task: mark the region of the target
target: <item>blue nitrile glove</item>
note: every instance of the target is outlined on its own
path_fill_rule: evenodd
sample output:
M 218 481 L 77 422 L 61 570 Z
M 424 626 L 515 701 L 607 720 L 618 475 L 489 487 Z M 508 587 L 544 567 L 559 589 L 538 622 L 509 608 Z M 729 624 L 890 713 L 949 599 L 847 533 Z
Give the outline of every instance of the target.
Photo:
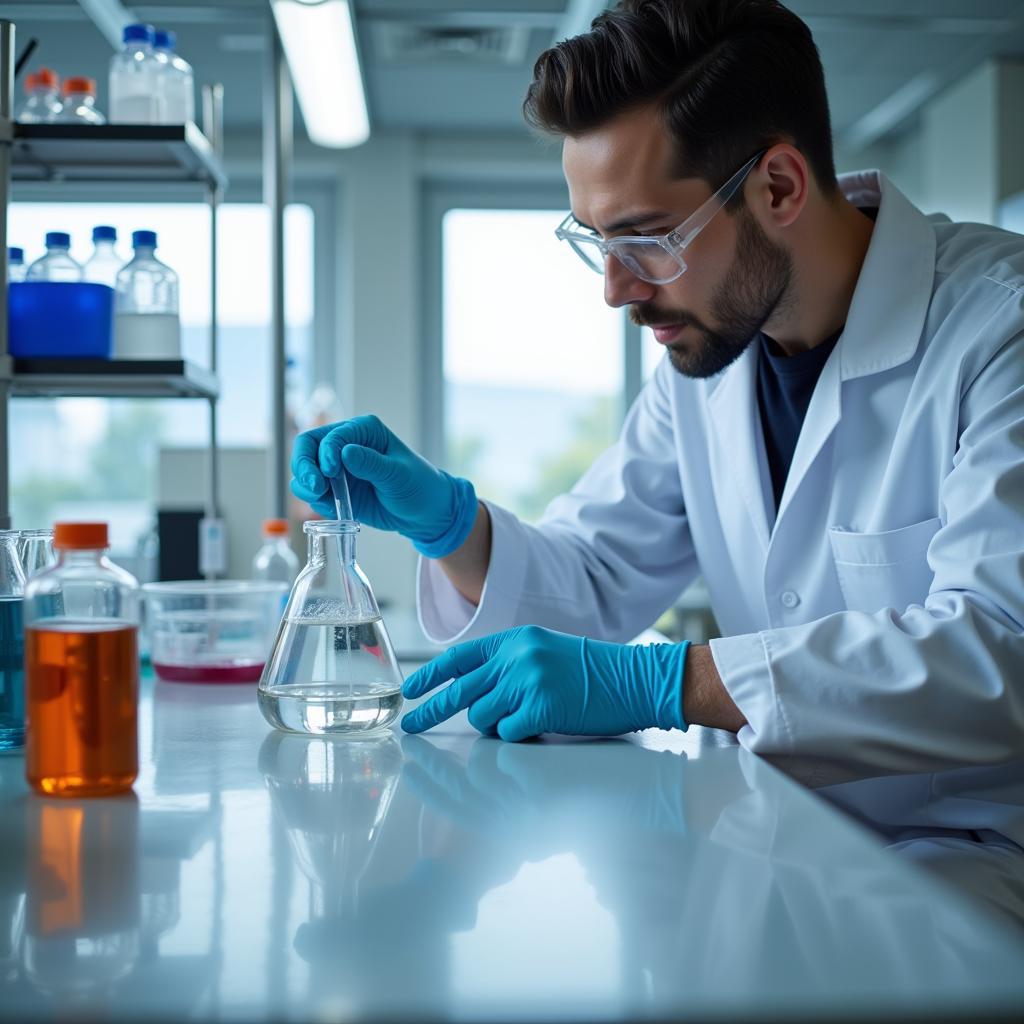
M 622 645 L 592 640 L 532 626 L 523 626 L 453 646 L 409 676 L 402 687 L 405 698 L 417 698 L 450 679 L 451 685 L 403 717 L 402 726 L 407 732 L 422 732 L 467 708 L 470 723 L 482 733 L 495 734 L 508 741 L 518 741 L 544 733 L 584 735 L 616 735 L 650 727 L 686 729 L 681 704 L 687 644 Z
M 428 558 L 440 558 L 458 549 L 470 533 L 476 518 L 478 504 L 472 483 L 438 469 L 409 448 L 375 416 L 367 415 L 306 431 L 297 437 L 293 446 L 291 491 L 300 499 L 310 504 L 318 514 L 334 519 L 336 513 L 328 478 L 339 476 L 343 465 L 347 475 L 355 519 L 378 529 L 397 532 L 411 540 L 419 552 Z

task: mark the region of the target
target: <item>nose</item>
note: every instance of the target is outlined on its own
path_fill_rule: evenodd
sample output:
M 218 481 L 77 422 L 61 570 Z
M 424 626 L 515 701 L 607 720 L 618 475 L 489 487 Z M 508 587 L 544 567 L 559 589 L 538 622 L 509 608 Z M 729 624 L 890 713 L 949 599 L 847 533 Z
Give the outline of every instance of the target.
M 604 279 L 604 297 L 606 304 L 613 308 L 619 308 L 630 304 L 650 301 L 655 294 L 656 286 L 638 277 L 630 271 L 613 255 L 609 254 L 605 256 Z

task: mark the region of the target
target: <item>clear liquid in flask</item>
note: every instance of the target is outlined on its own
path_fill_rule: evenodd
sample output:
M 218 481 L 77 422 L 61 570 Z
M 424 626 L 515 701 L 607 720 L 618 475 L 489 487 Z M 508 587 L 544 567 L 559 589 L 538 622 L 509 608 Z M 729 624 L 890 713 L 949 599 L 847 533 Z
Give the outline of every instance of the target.
M 259 707 L 269 723 L 280 730 L 310 734 L 363 734 L 386 728 L 398 718 L 402 705 L 401 676 L 380 614 L 370 619 L 344 622 L 332 618 L 286 617 L 282 622 L 272 658 L 258 692 Z

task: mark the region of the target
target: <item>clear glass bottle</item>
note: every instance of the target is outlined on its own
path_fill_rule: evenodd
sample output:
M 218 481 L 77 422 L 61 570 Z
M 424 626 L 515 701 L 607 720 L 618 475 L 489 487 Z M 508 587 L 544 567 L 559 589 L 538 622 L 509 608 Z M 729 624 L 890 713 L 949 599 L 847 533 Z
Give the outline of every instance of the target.
M 55 565 L 34 576 L 25 586 L 25 683 L 28 726 L 26 741 L 26 774 L 29 784 L 41 794 L 69 796 L 105 795 L 129 790 L 138 773 L 137 715 L 139 683 L 138 629 L 139 617 L 139 588 L 136 579 L 107 559 L 108 531 L 106 523 L 56 523 L 53 543 L 59 557 Z
M 96 84 L 94 79 L 82 76 L 66 78 L 63 88 L 63 105 L 61 113 L 57 120 L 61 123 L 104 125 L 107 119 L 96 109 Z
M 26 281 L 67 282 L 77 282 L 82 280 L 82 266 L 70 256 L 69 251 L 71 242 L 69 233 L 63 232 L 47 232 L 45 236 L 46 253 L 42 257 L 30 264 L 26 272 Z
M 177 274 L 169 267 L 156 258 L 157 236 L 155 231 L 139 230 L 132 234 L 134 257 L 119 271 L 116 280 L 114 340 L 114 358 L 141 359 L 180 359 L 181 353 L 179 310 L 179 286 Z
M 316 734 L 358 734 L 384 728 L 396 719 L 402 707 L 402 675 L 369 582 L 355 562 L 355 542 L 360 524 L 351 520 L 308 521 L 303 526 L 308 538 L 308 561 L 291 590 L 272 653 L 258 685 L 259 708 L 270 724 L 285 731 Z
M 154 28 L 147 24 L 130 24 L 123 29 L 123 48 L 111 58 L 109 74 L 109 119 L 112 124 L 161 124 L 164 105 L 159 85 L 158 70 L 153 53 Z
M 116 287 L 117 275 L 127 262 L 116 252 L 117 231 L 115 227 L 107 225 L 94 226 L 92 233 L 94 252 L 83 266 L 83 281 L 103 284 L 112 288 Z
M 286 583 L 290 586 L 298 575 L 300 565 L 298 557 L 290 547 L 289 536 L 290 527 L 287 519 L 265 519 L 262 529 L 263 543 L 254 557 L 252 565 L 252 578 L 259 580 L 274 580 Z
M 19 532 L 11 530 L 0 531 L 0 750 L 19 748 L 24 744 L 25 732 L 24 643 L 23 626 L 23 603 L 25 587 L 25 576 L 18 552 Z
M 192 66 L 175 52 L 177 39 L 175 32 L 157 29 L 154 38 L 154 57 L 158 70 L 164 102 L 161 124 L 181 124 L 195 120 L 194 79 Z
M 16 120 L 23 124 L 34 124 L 53 123 L 59 118 L 62 108 L 59 92 L 59 77 L 52 69 L 40 68 L 36 72 L 26 76 L 24 84 L 26 96 Z
M 24 261 L 24 252 L 22 248 L 18 247 L 8 247 L 8 283 L 17 283 L 25 281 L 26 277 L 26 267 Z
M 53 531 L 49 529 L 33 529 L 20 531 L 19 553 L 26 580 L 31 576 L 55 564 L 56 558 L 53 547 Z

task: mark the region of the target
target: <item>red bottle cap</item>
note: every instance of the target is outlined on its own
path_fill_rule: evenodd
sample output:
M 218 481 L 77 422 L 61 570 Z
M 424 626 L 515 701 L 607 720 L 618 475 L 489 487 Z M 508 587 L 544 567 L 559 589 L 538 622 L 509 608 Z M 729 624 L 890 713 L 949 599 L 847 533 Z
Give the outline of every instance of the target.
M 72 93 L 83 93 L 96 96 L 96 84 L 94 79 L 82 76 L 77 77 L 70 77 L 66 79 L 63 88 L 63 95 L 67 96 Z
M 281 518 L 274 518 L 264 520 L 262 529 L 264 534 L 276 536 L 287 536 L 290 531 L 289 520 Z
M 76 550 L 102 549 L 109 546 L 108 531 L 108 524 L 99 522 L 76 523 L 72 522 L 59 522 L 54 525 L 53 548 L 68 550 Z
M 59 87 L 59 77 L 54 70 L 47 68 L 40 68 L 34 73 L 27 76 L 25 80 L 25 87 L 26 91 L 42 86 L 55 89 Z

